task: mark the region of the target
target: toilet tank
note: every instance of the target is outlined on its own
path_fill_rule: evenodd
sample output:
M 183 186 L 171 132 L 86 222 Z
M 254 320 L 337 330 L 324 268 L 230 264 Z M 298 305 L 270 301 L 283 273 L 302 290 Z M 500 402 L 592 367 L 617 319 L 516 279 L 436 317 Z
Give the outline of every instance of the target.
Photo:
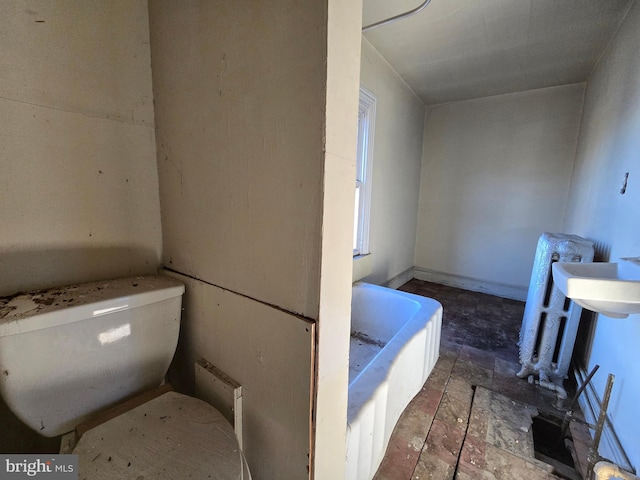
M 0 394 L 9 408 L 26 424 L 41 435 L 52 437 L 71 431 L 90 415 L 162 384 L 177 345 L 184 285 L 175 279 L 162 275 L 137 277 L 87 283 L 23 294 L 0 299 Z

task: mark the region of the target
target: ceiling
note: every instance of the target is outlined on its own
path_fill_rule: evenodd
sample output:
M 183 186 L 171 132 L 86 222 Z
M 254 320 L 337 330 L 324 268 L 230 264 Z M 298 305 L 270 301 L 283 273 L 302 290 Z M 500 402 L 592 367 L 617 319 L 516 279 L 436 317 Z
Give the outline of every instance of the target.
M 427 105 L 488 96 L 585 81 L 605 49 L 634 0 L 433 0 L 425 9 L 415 15 L 369 31 L 364 35 Z M 363 25 L 367 25 L 412 9 L 421 4 L 423 0 L 364 0 L 363 13 Z

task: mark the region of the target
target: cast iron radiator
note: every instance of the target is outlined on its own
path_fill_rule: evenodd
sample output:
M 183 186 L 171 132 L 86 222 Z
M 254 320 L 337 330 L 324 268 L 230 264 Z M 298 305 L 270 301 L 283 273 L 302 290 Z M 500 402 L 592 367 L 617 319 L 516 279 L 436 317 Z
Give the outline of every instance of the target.
M 516 375 L 521 378 L 528 378 L 531 383 L 537 375 L 539 384 L 557 392 L 567 398 L 562 384 L 567 375 L 577 333 L 582 308 L 564 296 L 554 283 L 552 275 L 552 264 L 557 261 L 564 262 L 589 262 L 593 260 L 594 250 L 592 242 L 575 235 L 552 233 L 543 233 L 538 241 L 519 339 L 519 346 L 521 369 Z

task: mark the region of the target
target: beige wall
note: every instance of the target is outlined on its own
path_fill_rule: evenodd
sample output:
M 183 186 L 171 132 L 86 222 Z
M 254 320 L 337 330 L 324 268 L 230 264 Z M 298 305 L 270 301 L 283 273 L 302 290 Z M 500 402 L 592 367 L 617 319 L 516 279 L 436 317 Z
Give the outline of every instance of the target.
M 252 3 L 240 2 L 223 6 L 209 2 L 186 2 L 180 5 L 160 1 L 150 3 L 157 141 L 164 241 L 163 258 L 166 266 L 214 284 L 309 317 L 317 318 L 321 227 L 326 34 L 324 5 Z
M 376 95 L 376 105 L 371 202 L 370 239 L 370 255 L 354 261 L 355 278 L 378 284 L 385 284 L 390 281 L 394 282 L 393 286 L 398 286 L 411 278 L 414 259 L 422 148 L 425 107 L 422 102 L 366 39 L 362 36 L 361 85 Z
M 191 359 L 201 355 L 232 371 L 245 390 L 255 393 L 245 400 L 250 428 L 245 430 L 245 449 L 254 478 L 306 478 L 310 455 L 315 455 L 315 478 L 341 478 L 344 471 L 351 269 L 350 252 L 355 146 L 361 4 L 357 1 L 304 4 L 292 1 L 265 3 L 191 1 L 187 2 L 151 1 L 150 21 L 165 266 L 190 278 L 187 290 L 223 291 L 214 306 L 211 302 L 190 303 L 183 317 L 184 328 L 178 360 L 183 373 L 192 370 Z M 253 365 L 266 352 L 277 352 L 280 359 L 265 371 L 271 389 L 261 390 L 265 377 L 252 374 Z M 315 325 L 318 336 L 300 346 L 292 332 L 298 330 L 302 319 Z M 307 382 L 294 381 L 295 374 L 313 359 L 316 372 L 308 368 Z M 292 420 L 292 411 L 306 411 L 307 423 Z M 199 341 L 204 332 L 216 332 L 216 343 Z M 280 312 L 269 320 L 265 313 L 266 306 Z M 238 310 L 230 302 L 239 297 L 246 306 Z M 314 428 L 308 422 L 313 402 Z
M 161 234 L 154 128 L 147 5 L 145 1 L 111 1 L 104 3 L 77 1 L 54 2 L 43 1 L 4 1 L 0 18 L 0 154 L 0 295 L 12 294 L 18 291 L 135 274 L 156 272 L 160 262 Z M 2 429 L 0 451 L 29 451 L 30 436 L 13 419 L 5 418 L 0 405 Z
M 424 279 L 522 300 L 526 298 L 537 241 L 542 232 L 562 232 L 564 215 L 580 123 L 584 83 L 441 105 L 430 108 L 425 126 L 424 147 L 415 264 L 417 277 Z
M 173 273 L 176 278 L 185 283 L 186 291 L 184 296 L 179 361 L 171 371 L 170 380 L 177 388 L 189 384 L 193 389 L 194 379 L 194 363 L 201 355 L 242 385 L 243 448 L 254 479 L 288 478 L 293 479 L 306 478 L 309 461 L 309 434 L 313 359 L 314 323 L 229 291 L 185 276 Z
M 623 257 L 640 256 L 639 186 L 640 116 L 640 4 L 635 1 L 611 44 L 588 80 L 582 125 L 565 226 L 566 230 L 592 239 L 598 247 L 598 255 L 602 260 L 614 262 Z M 638 432 L 638 399 L 640 395 L 640 366 L 637 353 L 640 336 L 640 315 L 633 315 L 622 321 L 599 315 L 593 323 L 582 323 L 588 333 L 584 339 L 586 344 L 580 348 L 587 353 L 581 369 L 589 370 L 597 363 L 601 367 L 592 382 L 601 399 L 608 372 L 616 376 L 609 411 L 609 415 L 624 450 L 637 470 L 640 470 L 640 436 Z M 626 461 L 620 447 L 611 435 L 610 429 L 605 429 L 601 453 L 626 467 Z M 589 419 L 599 412 L 599 404 L 592 390 L 588 389 L 588 396 L 583 396 L 582 406 Z M 626 194 L 620 192 L 627 171 L 629 176 Z
M 157 175 L 155 160 L 154 127 L 146 2 L 113 1 L 106 6 L 88 2 L 11 1 L 3 3 L 3 13 L 0 19 L 0 60 L 3 66 L 0 75 L 0 162 L 1 219 L 4 226 L 0 235 L 0 294 L 82 281 L 155 271 L 159 263 L 161 239 Z
M 325 147 L 323 185 L 322 230 L 319 313 L 317 326 L 316 363 L 314 479 L 344 479 L 346 452 L 348 362 L 350 333 L 353 215 L 358 99 L 362 0 L 328 0 L 327 5 L 327 38 Z

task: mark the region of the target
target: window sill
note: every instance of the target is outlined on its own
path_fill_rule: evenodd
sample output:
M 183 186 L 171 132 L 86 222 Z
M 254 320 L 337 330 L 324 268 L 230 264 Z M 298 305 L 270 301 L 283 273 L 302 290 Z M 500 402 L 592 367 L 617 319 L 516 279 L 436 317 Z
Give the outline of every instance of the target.
M 373 271 L 373 263 L 372 256 L 369 252 L 369 254 L 357 255 L 353 257 L 353 268 L 352 281 L 355 282 L 360 280 L 370 275 Z

